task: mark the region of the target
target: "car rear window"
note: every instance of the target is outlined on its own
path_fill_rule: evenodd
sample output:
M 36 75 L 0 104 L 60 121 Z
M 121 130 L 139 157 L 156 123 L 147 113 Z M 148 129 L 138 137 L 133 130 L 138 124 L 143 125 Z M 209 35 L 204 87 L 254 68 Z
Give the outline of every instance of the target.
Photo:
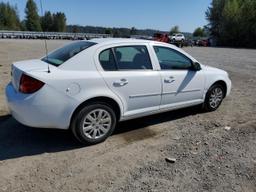
M 96 44 L 97 43 L 86 41 L 79 41 L 67 45 L 63 47 L 56 50 L 43 58 L 42 60 L 50 64 L 57 66 L 59 66 L 77 54 L 86 49 Z

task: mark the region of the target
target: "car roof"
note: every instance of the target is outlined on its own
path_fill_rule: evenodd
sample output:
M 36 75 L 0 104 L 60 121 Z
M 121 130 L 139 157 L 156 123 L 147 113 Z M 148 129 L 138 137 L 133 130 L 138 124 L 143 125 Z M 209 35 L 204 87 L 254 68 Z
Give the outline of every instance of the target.
M 122 43 L 148 43 L 156 45 L 161 45 L 171 47 L 176 49 L 176 45 L 175 47 L 174 45 L 162 42 L 150 40 L 139 39 L 125 38 L 97 38 L 89 40 L 88 41 L 93 42 L 99 45 L 99 46 L 104 45 L 108 45 Z M 86 40 L 84 40 L 86 41 L 88 40 Z
M 135 42 L 140 43 L 149 43 L 153 41 L 147 40 L 138 39 L 126 38 L 97 38 L 93 39 L 89 40 L 89 41 L 99 44 L 105 44 L 120 43 L 137 43 Z

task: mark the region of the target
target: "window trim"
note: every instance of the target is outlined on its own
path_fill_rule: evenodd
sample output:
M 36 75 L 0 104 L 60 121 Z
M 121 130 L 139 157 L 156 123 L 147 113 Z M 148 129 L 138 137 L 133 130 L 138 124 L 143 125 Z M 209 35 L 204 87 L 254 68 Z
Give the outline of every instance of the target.
M 159 66 L 161 71 L 167 71 L 176 70 L 174 71 L 180 70 L 184 71 L 185 70 L 193 70 L 193 61 L 188 57 L 182 53 L 172 48 L 163 46 L 153 45 L 153 49 L 157 59 Z M 157 54 L 155 50 L 155 46 L 157 48 L 162 48 L 170 50 L 176 53 L 178 53 L 178 55 L 180 55 L 185 58 L 189 60 L 191 65 L 189 68 L 185 69 L 163 69 L 162 70 L 161 65 L 158 58 Z
M 153 71 L 154 69 L 153 62 L 152 64 L 152 59 L 149 52 L 147 45 L 119 45 L 121 46 L 116 46 L 107 48 L 101 51 L 100 52 L 98 56 L 98 58 L 100 65 L 104 72 L 108 72 L 121 71 L 139 71 L 137 72 L 141 71 L 145 72 L 146 71 Z M 118 48 L 129 47 L 135 47 L 138 46 L 145 47 L 147 52 L 147 56 L 148 55 L 151 66 L 151 69 L 119 69 L 119 68 L 116 55 L 114 49 Z M 114 57 L 114 59 L 116 70 L 105 70 L 102 66 L 101 62 L 100 61 L 100 57 L 101 53 L 107 50 L 110 49 Z
M 101 51 L 98 55 L 98 60 L 102 69 L 104 70 L 102 71 L 109 72 L 118 71 L 118 68 L 116 60 L 116 55 L 114 53 L 113 48 L 109 47 L 111 48 L 107 48 Z M 105 70 L 103 66 L 102 65 L 101 60 L 100 62 L 100 57 L 103 52 L 107 51 L 108 49 L 112 54 L 114 58 L 114 63 L 115 69 L 111 70 Z

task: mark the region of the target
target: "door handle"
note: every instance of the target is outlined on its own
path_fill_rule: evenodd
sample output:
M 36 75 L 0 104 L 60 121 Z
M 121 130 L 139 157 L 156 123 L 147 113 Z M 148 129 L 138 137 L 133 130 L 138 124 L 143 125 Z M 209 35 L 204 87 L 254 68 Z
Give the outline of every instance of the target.
M 165 78 L 164 81 L 166 83 L 171 83 L 175 81 L 175 80 L 173 76 L 168 77 L 170 78 Z
M 115 86 L 124 86 L 128 84 L 128 80 L 126 79 L 121 79 L 120 81 L 116 81 L 112 84 Z

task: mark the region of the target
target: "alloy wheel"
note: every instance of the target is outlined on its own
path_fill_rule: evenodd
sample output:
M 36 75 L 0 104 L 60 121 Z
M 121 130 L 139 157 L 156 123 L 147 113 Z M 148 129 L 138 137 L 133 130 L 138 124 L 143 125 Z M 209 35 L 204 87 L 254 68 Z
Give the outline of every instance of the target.
M 215 109 L 216 108 L 219 106 L 223 98 L 223 92 L 221 88 L 217 87 L 213 89 L 210 95 L 209 102 L 210 106 Z
M 111 129 L 112 119 L 110 114 L 107 110 L 103 109 L 97 109 L 93 110 L 86 115 L 83 122 L 83 131 L 84 135 L 90 139 L 98 139 L 102 137 L 107 134 L 110 129 Z

